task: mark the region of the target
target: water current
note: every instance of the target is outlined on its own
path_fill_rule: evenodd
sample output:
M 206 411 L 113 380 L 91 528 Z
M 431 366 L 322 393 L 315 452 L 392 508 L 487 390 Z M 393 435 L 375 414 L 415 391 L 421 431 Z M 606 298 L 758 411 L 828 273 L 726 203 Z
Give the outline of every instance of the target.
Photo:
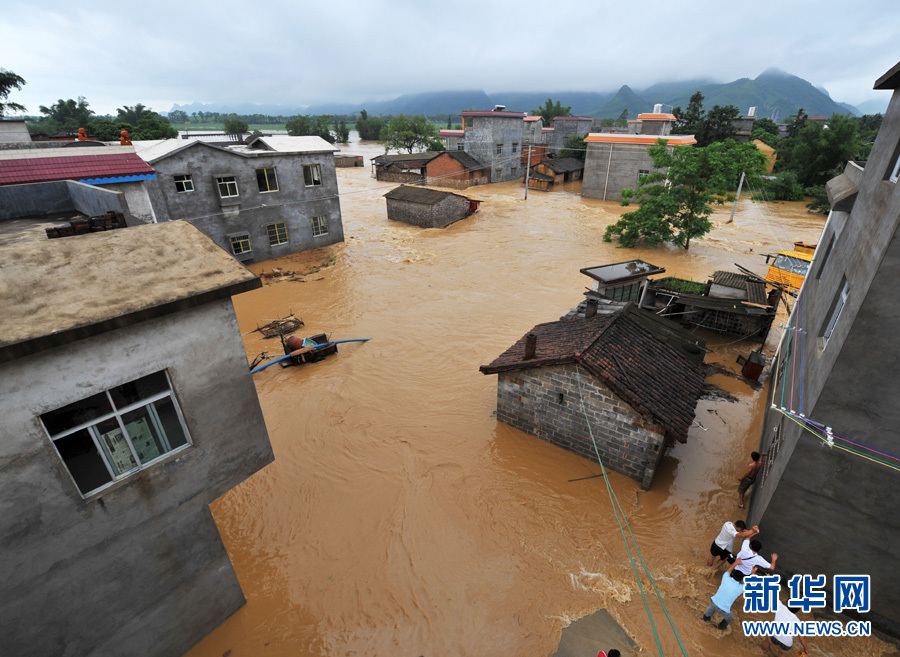
M 368 161 L 381 147 L 357 141 L 345 151 L 366 156 L 366 168 L 337 169 L 346 242 L 331 248 L 335 264 L 294 282 L 274 282 L 233 299 L 249 359 L 263 351 L 280 353 L 279 344 L 253 331 L 258 322 L 294 313 L 306 323 L 302 335 L 325 332 L 333 339 L 372 338 L 368 343 L 341 345 L 339 353 L 319 363 L 282 369 L 276 365 L 254 376 L 275 456 L 274 462 L 215 502 L 212 510 L 248 603 L 187 654 L 192 657 L 338 655 L 474 656 L 489 655 L 546 657 L 556 650 L 562 629 L 573 620 L 605 607 L 648 655 L 658 652 L 602 478 L 580 479 L 598 473 L 600 466 L 495 421 L 496 378 L 477 371 L 537 323 L 555 320 L 580 301 L 589 281 L 578 269 L 636 258 L 665 267 L 670 275 L 704 281 L 716 270 L 739 264 L 764 275 L 764 256 L 797 240 L 816 242 L 825 220 L 799 204 L 774 204 L 779 224 L 767 219 L 756 202 L 742 201 L 731 224 L 727 205 L 714 215 L 715 230 L 689 248 L 622 249 L 601 240 L 605 227 L 626 210 L 616 204 L 581 198 L 579 186 L 553 193 L 531 191 L 526 202 L 521 182 L 471 188 L 467 195 L 484 201 L 478 213 L 445 229 L 423 229 L 387 220 L 383 194 L 396 185 L 374 181 Z M 687 444 L 676 444 L 665 457 L 649 493 L 632 480 L 614 473 L 609 477 L 690 656 L 760 655 L 758 640 L 744 637 L 737 623 L 724 633 L 699 620 L 719 582 L 706 575 L 707 548 L 724 521 L 744 517 L 737 507 L 736 481 L 758 441 L 764 396 L 739 379 L 716 375 L 712 381 L 736 395 L 739 401 L 700 401 Z M 883 655 L 890 649 L 877 639 L 812 639 L 813 655 Z M 706 358 L 737 372 L 736 358 L 756 345 L 711 333 L 704 335 L 715 352 Z M 658 603 L 650 601 L 666 656 L 681 653 Z M 251 265 L 256 273 L 294 266 L 289 258 Z M 780 334 L 777 319 L 766 347 L 770 353 Z

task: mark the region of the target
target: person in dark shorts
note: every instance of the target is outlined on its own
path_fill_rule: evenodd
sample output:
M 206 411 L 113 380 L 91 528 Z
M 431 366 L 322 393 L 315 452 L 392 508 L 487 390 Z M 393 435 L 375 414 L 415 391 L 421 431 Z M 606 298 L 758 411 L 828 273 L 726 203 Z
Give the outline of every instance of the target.
M 710 555 L 707 561 L 707 565 L 715 570 L 727 560 L 730 563 L 734 563 L 735 558 L 732 553 L 733 543 L 736 538 L 741 541 L 754 536 L 759 533 L 758 525 L 748 530 L 743 520 L 737 520 L 733 522 L 728 521 L 723 524 L 719 534 L 710 546 Z
M 738 478 L 739 484 L 739 501 L 738 508 L 745 508 L 744 496 L 749 489 L 754 483 L 761 467 L 761 458 L 767 456 L 767 453 L 761 453 L 755 451 L 751 453 L 751 461 L 748 466 L 748 470 L 743 476 Z

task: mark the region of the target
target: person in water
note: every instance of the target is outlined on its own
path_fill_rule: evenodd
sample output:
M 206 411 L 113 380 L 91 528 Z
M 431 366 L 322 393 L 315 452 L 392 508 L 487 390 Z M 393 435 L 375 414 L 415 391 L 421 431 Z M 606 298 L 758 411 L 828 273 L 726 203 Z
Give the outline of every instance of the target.
M 765 452 L 761 454 L 755 451 L 751 453 L 751 461 L 748 466 L 748 470 L 743 476 L 738 478 L 739 484 L 739 501 L 738 508 L 745 508 L 744 497 L 746 493 L 754 483 L 761 467 L 761 459 L 768 455 Z

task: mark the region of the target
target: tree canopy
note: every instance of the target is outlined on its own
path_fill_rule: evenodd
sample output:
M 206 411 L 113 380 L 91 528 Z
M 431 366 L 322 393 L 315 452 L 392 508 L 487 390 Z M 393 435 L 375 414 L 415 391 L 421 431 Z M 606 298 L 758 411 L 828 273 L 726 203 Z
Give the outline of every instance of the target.
M 240 137 L 239 136 L 249 131 L 249 126 L 247 122 L 241 119 L 236 114 L 232 114 L 225 117 L 223 121 L 223 129 L 226 134 Z
M 724 107 L 716 105 L 708 111 L 703 110 L 703 104 L 704 96 L 698 91 L 691 96 L 687 109 L 683 110 L 679 106 L 672 109 L 677 121 L 672 130 L 672 134 L 680 134 L 695 135 L 698 147 L 704 147 L 716 142 L 720 142 L 736 136 L 737 130 L 732 122 L 740 116 L 740 110 L 731 104 Z
M 558 116 L 571 116 L 571 107 L 567 106 L 561 106 L 560 101 L 553 102 L 552 98 L 548 97 L 547 101 L 539 109 L 532 110 L 532 114 L 537 115 L 541 115 L 545 126 L 550 126 L 554 118 Z
M 330 117 L 326 115 L 315 116 L 305 115 L 297 115 L 288 120 L 285 126 L 289 135 L 294 136 L 318 136 L 330 143 L 335 143 L 335 138 L 329 128 L 329 121 Z
M 36 124 L 39 130 L 52 134 L 59 131 L 75 132 L 82 127 L 86 128 L 95 113 L 90 108 L 89 104 L 82 95 L 76 99 L 60 99 L 49 107 L 41 105 L 38 110 L 44 115 Z
M 393 117 L 383 129 L 379 138 L 385 145 L 385 153 L 392 149 L 399 150 L 405 149 L 409 154 L 418 149 L 429 151 L 445 150 L 443 144 L 439 139 L 438 130 L 435 124 L 429 122 L 423 114 L 411 116 L 401 114 Z
M 586 145 L 584 141 L 584 137 L 579 135 L 570 135 L 565 141 L 562 148 L 560 149 L 558 157 L 561 158 L 575 158 L 584 161 L 586 157 Z
M 746 173 L 748 180 L 756 182 L 764 169 L 766 158 L 750 143 L 739 144 L 730 139 L 723 142 L 716 142 L 705 147 L 677 146 L 670 149 L 662 139 L 648 149 L 656 171 L 642 177 L 637 190 L 623 190 L 623 205 L 629 205 L 633 200 L 641 205 L 637 210 L 625 214 L 615 223 L 607 227 L 603 240 L 610 241 L 615 235 L 622 246 L 631 247 L 642 241 L 650 247 L 666 242 L 688 249 L 692 239 L 700 238 L 713 228 L 709 219 L 714 205 L 724 203 L 736 188 L 741 171 Z
M 386 125 L 386 121 L 379 117 L 369 117 L 367 112 L 364 108 L 360 113 L 359 117 L 356 121 L 356 128 L 359 134 L 361 140 L 377 141 L 380 137 L 381 132 Z
M 827 127 L 816 121 L 807 121 L 805 116 L 799 117 L 788 126 L 788 136 L 780 141 L 777 151 L 776 169 L 780 172 L 791 171 L 795 173 L 798 181 L 804 188 L 818 185 L 822 185 L 841 171 L 846 162 L 857 157 L 860 147 L 857 127 L 858 119 L 845 115 L 834 114 L 827 123 Z
M 25 111 L 26 109 L 24 105 L 6 100 L 13 89 L 20 89 L 27 83 L 22 77 L 4 68 L 0 68 L 0 117 L 2 117 L 6 111 Z

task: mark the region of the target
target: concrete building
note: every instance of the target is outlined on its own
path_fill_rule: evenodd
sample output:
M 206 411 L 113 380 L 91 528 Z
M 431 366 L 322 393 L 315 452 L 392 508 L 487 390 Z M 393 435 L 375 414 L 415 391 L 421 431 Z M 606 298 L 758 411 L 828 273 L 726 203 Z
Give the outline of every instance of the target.
M 223 146 L 192 140 L 170 140 L 135 143 L 136 152 L 157 172 L 160 221 L 184 219 L 195 225 L 220 246 L 243 262 L 258 262 L 344 241 L 334 157 L 335 148 L 319 137 L 276 137 L 255 137 L 247 145 Z
M 441 138 L 444 144 L 446 150 L 451 151 L 459 150 L 461 151 L 465 149 L 465 130 L 447 129 L 443 128 L 439 130 L 439 138 Z
M 524 124 L 523 129 L 523 145 L 539 145 L 544 143 L 543 122 L 543 117 L 539 115 L 525 116 L 523 120 Z
M 594 121 L 593 117 L 569 116 L 558 116 L 553 119 L 551 128 L 553 130 L 546 135 L 545 142 L 550 149 L 550 153 L 555 153 L 564 146 L 566 140 L 573 136 L 586 137 L 591 131 Z
M 629 305 L 616 313 L 568 319 L 538 325 L 490 364 L 479 368 L 485 374 L 498 374 L 497 420 L 596 462 L 588 420 L 605 466 L 639 481 L 644 490 L 649 489 L 662 456 L 673 440 L 685 441 L 704 380 L 699 366 L 680 350 L 672 347 L 651 328 L 660 321 Z
M 32 141 L 24 119 L 6 119 L 0 118 L 0 144 L 9 144 L 28 143 Z
M 490 169 L 464 151 L 452 150 L 441 152 L 426 152 L 407 154 L 380 155 L 372 160 L 375 176 L 378 181 L 401 183 L 412 183 L 427 182 L 431 185 L 462 189 L 477 185 L 490 183 Z
M 472 156 L 484 166 L 490 167 L 492 183 L 518 179 L 525 174 L 521 162 L 522 146 L 524 142 L 524 113 L 506 111 L 502 109 L 496 109 L 492 111 L 464 111 L 460 113 L 463 123 L 465 152 Z
M 389 219 L 404 222 L 425 228 L 443 228 L 477 211 L 480 201 L 449 192 L 410 186 L 401 186 L 384 195 L 387 203 L 387 215 Z
M 0 186 L 63 181 L 70 180 L 122 193 L 127 207 L 126 220 L 129 225 L 140 223 L 152 223 L 158 220 L 153 197 L 156 175 L 153 169 L 136 154 L 133 147 L 97 142 L 73 141 L 62 147 L 56 142 L 40 142 L 18 144 L 16 148 L 0 148 Z
M 242 592 L 212 517 L 209 504 L 274 459 L 230 297 L 260 286 L 260 280 L 185 221 L 51 240 L 24 242 L 0 248 L 0 289 L 6 290 L 0 324 L 0 471 L 0 551 L 3 555 L 0 583 L 0 654 L 177 657 L 185 652 L 244 603 Z
M 892 366 L 900 356 L 896 327 L 900 301 L 896 293 L 900 280 L 900 67 L 898 63 L 875 83 L 875 89 L 894 91 L 867 163 L 849 162 L 843 174 L 826 185 L 833 206 L 776 357 L 770 382 L 772 404 L 766 416 L 759 451 L 768 452 L 753 492 L 748 523 L 764 527 L 766 548 L 779 552 L 778 567 L 788 574 L 825 574 L 829 609 L 834 596 L 833 575 L 863 573 L 871 577 L 871 611 L 860 617 L 894 636 L 900 636 L 900 589 L 896 587 L 897 565 L 895 547 L 900 537 L 900 528 L 893 521 L 900 506 L 897 427 L 900 422 L 900 383 Z
M 752 134 L 755 122 L 756 114 L 756 107 L 750 107 L 748 113 L 735 119 L 732 123 L 736 131 L 735 140 L 742 143 L 748 142 L 752 140 Z
M 695 144 L 696 140 L 691 135 L 669 135 L 675 119 L 674 115 L 656 112 L 638 115 L 638 121 L 634 123 L 629 122 L 629 129 L 633 124 L 638 133 L 590 133 L 585 139 L 587 147 L 582 193 L 585 197 L 616 201 L 622 201 L 622 189 L 636 189 L 640 178 L 655 170 L 647 149 L 656 144 L 658 139 L 663 139 L 670 146 Z

